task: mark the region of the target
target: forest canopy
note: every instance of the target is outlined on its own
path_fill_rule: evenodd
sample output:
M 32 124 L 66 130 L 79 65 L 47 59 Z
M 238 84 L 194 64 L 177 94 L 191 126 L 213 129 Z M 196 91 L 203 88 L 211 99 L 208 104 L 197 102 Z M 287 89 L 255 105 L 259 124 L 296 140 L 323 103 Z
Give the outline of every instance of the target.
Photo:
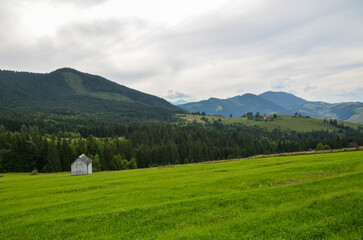
M 240 124 L 225 125 L 217 121 L 203 125 L 196 123 L 163 123 L 159 122 L 141 123 L 127 123 L 99 122 L 88 119 L 77 119 L 73 121 L 37 121 L 32 119 L 31 123 L 40 125 L 20 124 L 21 120 L 8 117 L 0 117 L 0 172 L 29 172 L 35 169 L 41 172 L 48 172 L 69 171 L 71 162 L 83 153 L 95 160 L 93 166 L 95 171 L 127 169 L 132 168 L 144 168 L 154 166 L 200 162 L 214 160 L 247 157 L 259 154 L 265 154 L 302 151 L 314 149 L 320 143 L 331 148 L 342 148 L 357 145 L 363 145 L 363 128 L 359 127 L 355 129 L 347 126 L 342 126 L 336 131 L 315 131 L 303 133 L 278 129 L 271 131 L 258 127 L 250 127 Z M 58 130 L 61 124 L 62 131 Z

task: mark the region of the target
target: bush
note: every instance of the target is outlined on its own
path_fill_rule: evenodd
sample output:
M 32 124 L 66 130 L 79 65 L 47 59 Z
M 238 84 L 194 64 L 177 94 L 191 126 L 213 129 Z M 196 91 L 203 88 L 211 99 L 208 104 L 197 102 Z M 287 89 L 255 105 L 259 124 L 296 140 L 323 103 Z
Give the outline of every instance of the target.
M 131 169 L 136 169 L 137 167 L 137 163 L 135 158 L 131 158 L 131 159 L 128 163 L 128 168 Z
M 29 174 L 32 175 L 38 175 L 38 171 L 39 170 L 35 169 Z
M 330 150 L 330 146 L 328 145 L 324 145 L 323 148 L 323 150 Z
M 323 150 L 324 146 L 322 143 L 318 143 L 316 147 L 316 150 L 320 151 L 318 150 Z

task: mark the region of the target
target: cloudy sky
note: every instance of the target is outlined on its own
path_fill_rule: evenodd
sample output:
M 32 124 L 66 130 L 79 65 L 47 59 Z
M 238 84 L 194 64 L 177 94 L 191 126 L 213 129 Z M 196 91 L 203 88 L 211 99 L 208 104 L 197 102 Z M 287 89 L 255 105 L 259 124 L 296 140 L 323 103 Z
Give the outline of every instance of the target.
M 100 75 L 121 84 L 174 101 L 181 99 L 192 101 L 206 99 L 210 97 L 226 98 L 250 92 L 258 94 L 268 90 L 289 92 L 309 100 L 321 100 L 330 102 L 351 101 L 363 101 L 363 0 L 306 0 L 302 1 L 280 0 L 135 0 L 31 0 L 0 0 L 0 69 L 37 72 L 50 72 L 61 67 L 71 67 L 84 72 Z

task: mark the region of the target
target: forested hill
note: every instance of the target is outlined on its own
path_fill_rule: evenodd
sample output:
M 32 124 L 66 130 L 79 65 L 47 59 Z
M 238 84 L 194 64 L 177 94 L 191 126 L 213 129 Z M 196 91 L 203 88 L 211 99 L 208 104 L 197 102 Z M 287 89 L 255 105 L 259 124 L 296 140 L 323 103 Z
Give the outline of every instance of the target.
M 345 121 L 359 123 L 363 123 L 363 102 L 346 102 L 333 104 L 319 101 L 308 101 L 306 100 L 285 92 L 274 92 L 270 91 L 259 95 L 250 94 L 250 93 L 226 99 L 222 99 L 212 98 L 198 102 L 194 102 L 183 104 L 178 106 L 190 112 L 204 112 L 208 115 L 215 115 L 228 116 L 231 114 L 234 116 L 240 116 L 248 112 L 264 114 L 284 114 L 293 115 L 294 113 L 298 113 L 304 116 L 309 116 L 330 119 L 330 118 Z
M 21 112 L 27 112 L 31 113 L 38 112 L 63 115 L 73 115 L 78 116 L 81 114 L 100 116 L 121 119 L 160 119 L 164 120 L 170 118 L 174 113 L 184 111 L 161 98 L 151 95 L 123 86 L 99 76 L 83 73 L 70 68 L 63 68 L 46 74 L 8 71 L 0 70 L 0 108 L 2 111 Z

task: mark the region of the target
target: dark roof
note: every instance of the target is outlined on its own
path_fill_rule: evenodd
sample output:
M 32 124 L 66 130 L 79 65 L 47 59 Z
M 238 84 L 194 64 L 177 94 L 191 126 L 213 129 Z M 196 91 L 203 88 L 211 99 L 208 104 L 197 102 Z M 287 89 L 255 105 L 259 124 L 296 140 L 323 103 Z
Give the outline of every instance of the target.
M 84 161 L 87 165 L 93 162 L 93 160 L 88 157 L 84 154 L 83 154 L 79 156 L 80 159 Z

